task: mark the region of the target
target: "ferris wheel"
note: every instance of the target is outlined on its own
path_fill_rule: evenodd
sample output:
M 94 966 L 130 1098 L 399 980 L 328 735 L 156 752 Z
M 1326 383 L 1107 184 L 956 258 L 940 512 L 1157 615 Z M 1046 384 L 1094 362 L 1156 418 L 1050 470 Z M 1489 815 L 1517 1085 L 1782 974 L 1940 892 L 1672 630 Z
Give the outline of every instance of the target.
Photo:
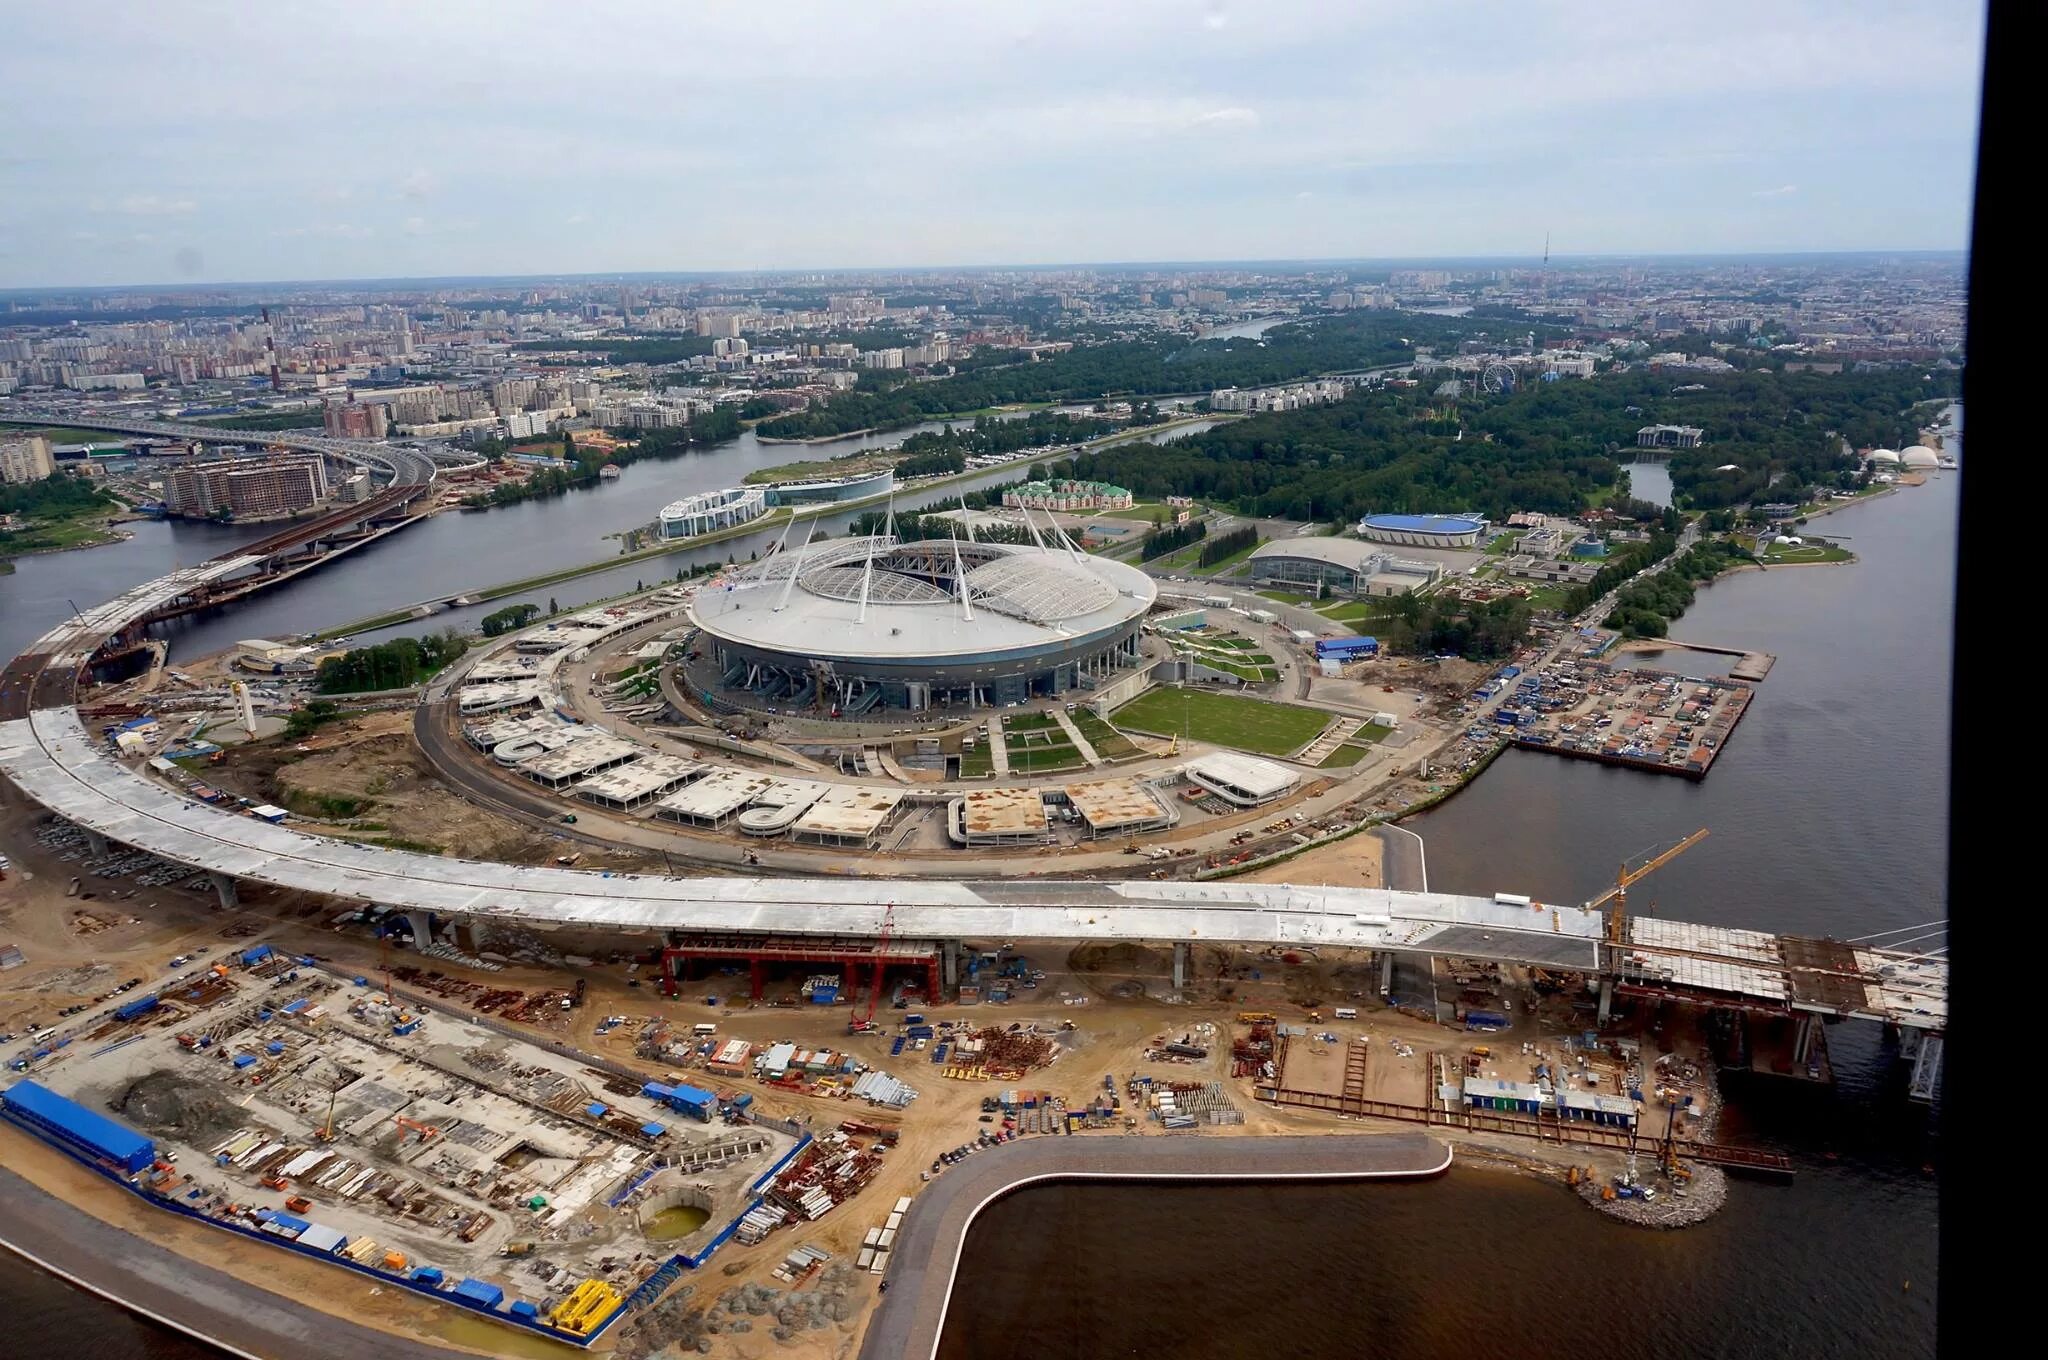
M 1482 391 L 1492 395 L 1504 395 L 1512 392 L 1515 388 L 1517 380 L 1515 370 L 1506 364 L 1498 363 L 1490 363 L 1483 369 L 1480 380 Z

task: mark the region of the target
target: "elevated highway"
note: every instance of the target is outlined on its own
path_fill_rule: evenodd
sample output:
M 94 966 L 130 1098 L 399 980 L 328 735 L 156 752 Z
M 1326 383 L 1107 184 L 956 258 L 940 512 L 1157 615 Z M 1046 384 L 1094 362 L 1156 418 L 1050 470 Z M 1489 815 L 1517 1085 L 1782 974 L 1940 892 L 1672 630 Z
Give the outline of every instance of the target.
M 1389 965 L 1396 954 L 1487 959 L 1583 973 L 1601 978 L 1604 999 L 1616 992 L 1784 1015 L 1868 1019 L 1893 1025 L 1916 1039 L 1915 1090 L 1935 1089 L 1946 1020 L 1947 960 L 1908 951 L 1647 918 L 1634 918 L 1620 940 L 1609 941 L 1605 916 L 1595 909 L 1423 892 L 1216 882 L 1006 880 L 956 883 L 860 878 L 684 878 L 608 874 L 421 855 L 312 836 L 199 804 L 117 762 L 75 709 L 79 676 L 103 647 L 163 612 L 307 542 L 307 524 L 208 563 L 144 583 L 50 631 L 0 673 L 0 771 L 33 800 L 100 836 L 209 873 L 228 902 L 239 880 L 364 901 L 413 913 L 418 928 L 435 917 L 456 922 L 512 921 L 531 928 L 649 933 L 704 932 L 730 937 L 873 939 L 894 903 L 898 936 L 934 940 L 1134 941 L 1173 946 L 1178 979 L 1192 945 L 1367 949 Z M 383 494 L 414 495 L 433 478 L 431 459 L 391 464 L 409 481 Z
M 110 601 L 81 612 L 49 632 L 0 672 L 0 718 L 22 718 L 34 709 L 73 704 L 80 676 L 96 654 L 136 639 L 150 624 L 216 607 L 285 581 L 411 522 L 415 503 L 431 490 L 439 469 L 433 457 L 414 449 L 312 436 L 292 436 L 274 440 L 265 432 L 248 442 L 274 442 L 339 458 L 380 471 L 390 479 L 374 496 L 279 528 L 275 533 L 198 564 L 141 584 Z M 48 414 L 48 418 L 87 428 L 233 442 L 211 427 Z M 10 418 L 43 419 L 46 413 L 9 411 Z

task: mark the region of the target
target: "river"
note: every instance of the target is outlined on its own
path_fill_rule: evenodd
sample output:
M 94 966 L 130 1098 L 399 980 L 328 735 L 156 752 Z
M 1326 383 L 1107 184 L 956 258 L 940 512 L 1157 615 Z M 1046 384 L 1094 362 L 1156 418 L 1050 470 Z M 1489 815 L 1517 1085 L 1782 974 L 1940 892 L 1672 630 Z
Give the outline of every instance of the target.
M 288 637 L 404 608 L 432 595 L 444 596 L 582 565 L 619 551 L 613 536 L 653 521 L 662 505 L 688 494 L 734 486 L 756 469 L 899 445 L 915 433 L 944 428 L 935 421 L 884 434 L 855 436 L 813 444 L 762 443 L 751 431 L 714 448 L 629 465 L 619 479 L 480 513 L 445 511 L 226 611 L 175 622 L 166 628 L 174 659 L 202 656 L 246 638 Z M 12 657 L 69 613 L 73 603 L 82 608 L 180 566 L 195 563 L 275 531 L 276 525 L 224 526 L 182 521 L 144 521 L 129 525 L 135 536 L 126 543 L 17 559 L 14 574 L 0 576 L 0 657 Z M 615 595 L 708 560 L 742 560 L 776 541 L 780 526 L 702 547 L 688 548 L 537 590 L 539 604 L 552 597 L 565 608 Z M 1029 460 L 897 497 L 898 510 L 940 507 L 968 491 L 1024 478 Z M 468 626 L 509 599 L 384 630 L 395 633 L 455 625 Z M 858 511 L 826 514 L 817 523 L 828 532 L 841 535 Z M 1201 421 L 1167 432 L 1165 438 L 1182 437 L 1209 427 Z
M 1838 1084 L 1831 1092 L 1764 1078 L 1732 1081 L 1727 1133 L 1788 1152 L 1799 1169 L 1790 1187 L 1736 1181 L 1726 1208 L 1705 1226 L 1660 1235 L 1592 1215 L 1552 1185 L 1463 1168 L 1430 1185 L 1333 1187 L 1039 1187 L 993 1205 L 970 1237 L 944 1347 L 948 1357 L 1113 1356 L 1172 1349 L 1204 1357 L 1577 1357 L 1592 1349 L 1627 1360 L 1670 1355 L 1924 1357 L 1934 1353 L 1937 1198 L 1933 1117 L 1903 1102 L 1876 1027 L 1849 1022 L 1827 1032 Z M 1949 681 L 1958 473 L 1934 473 L 1929 482 L 1814 521 L 1812 531 L 1844 540 L 1860 563 L 1739 573 L 1707 588 L 1674 630 L 1681 639 L 1770 650 L 1780 658 L 1708 779 L 1700 783 L 1510 751 L 1469 790 L 1411 824 L 1425 836 L 1432 889 L 1576 900 L 1598 891 L 1619 863 L 1703 825 L 1713 834 L 1636 890 L 1637 907 L 1697 921 L 1848 936 L 1945 917 Z M 194 1360 L 208 1353 L 0 1258 L 0 1311 L 46 1335 L 92 1336 L 100 1360 Z M 442 588 L 459 563 L 464 583 L 541 570 L 544 541 L 516 543 L 495 574 L 444 547 L 394 582 L 380 550 L 304 583 L 330 619 L 372 612 L 382 598 Z M 446 516 L 451 544 L 474 543 L 529 508 L 529 526 L 589 532 L 669 495 L 736 482 L 737 461 L 695 479 L 688 459 L 630 470 L 603 516 L 576 508 L 576 497 L 478 516 Z M 205 526 L 148 526 L 169 536 L 21 564 L 209 555 Z M 83 606 L 156 569 L 81 574 L 67 587 Z M 246 609 L 214 629 L 224 641 L 262 631 Z M 12 619 L 20 577 L 0 578 L 0 608 Z M 755 446 L 756 466 L 789 460 L 788 446 Z

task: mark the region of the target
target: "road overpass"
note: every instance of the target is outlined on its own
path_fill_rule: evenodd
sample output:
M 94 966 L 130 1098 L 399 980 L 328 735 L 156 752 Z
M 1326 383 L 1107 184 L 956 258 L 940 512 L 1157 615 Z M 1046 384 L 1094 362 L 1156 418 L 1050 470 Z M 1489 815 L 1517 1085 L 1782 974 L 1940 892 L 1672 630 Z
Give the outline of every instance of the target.
M 11 423 L 45 424 L 59 428 L 92 430 L 178 440 L 192 440 L 220 444 L 261 444 L 323 454 L 336 459 L 383 471 L 397 484 L 431 481 L 435 461 L 429 453 L 399 445 L 290 431 L 259 431 L 237 430 L 203 423 L 140 419 L 49 410 L 9 407 L 0 409 L 0 417 Z M 425 465 L 425 476 L 418 475 L 420 464 Z

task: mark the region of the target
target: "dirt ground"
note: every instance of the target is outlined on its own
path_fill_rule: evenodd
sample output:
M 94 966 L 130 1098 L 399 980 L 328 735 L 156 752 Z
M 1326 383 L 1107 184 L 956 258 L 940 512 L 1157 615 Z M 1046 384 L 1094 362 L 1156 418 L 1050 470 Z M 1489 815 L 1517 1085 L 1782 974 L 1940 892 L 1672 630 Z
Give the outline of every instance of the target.
M 1455 1050 L 1463 1037 L 1379 1006 L 1364 959 L 1305 959 L 1205 948 L 1194 951 L 1195 980 L 1185 993 L 1173 993 L 1167 952 L 1135 945 L 1042 948 L 1030 961 L 1047 976 L 1009 1006 L 942 1007 L 934 1014 L 989 1024 L 1073 1022 L 1053 1063 L 1014 1083 L 949 1079 L 920 1052 L 889 1058 L 887 1035 L 848 1036 L 844 1007 L 750 1006 L 734 976 L 692 983 L 672 1002 L 658 996 L 621 962 L 577 970 L 589 986 L 588 1002 L 537 1032 L 661 1076 L 671 1069 L 638 1059 L 632 1049 L 644 1019 L 659 1014 L 675 1024 L 717 1023 L 721 1037 L 838 1048 L 913 1085 L 921 1095 L 901 1114 L 842 1099 L 771 1090 L 750 1082 L 717 1083 L 749 1090 L 765 1114 L 808 1119 L 821 1132 L 850 1117 L 901 1125 L 901 1138 L 878 1177 L 857 1199 L 812 1224 L 777 1233 L 755 1247 L 726 1246 L 686 1284 L 695 1288 L 685 1308 L 703 1308 L 733 1285 L 752 1282 L 787 1289 L 768 1274 L 795 1247 L 816 1244 L 850 1264 L 867 1229 L 881 1225 L 897 1197 L 916 1194 L 939 1153 L 972 1141 L 982 1129 L 980 1101 L 1006 1085 L 1052 1092 L 1075 1106 L 1141 1072 L 1172 1080 L 1221 1080 L 1246 1118 L 1242 1125 L 1204 1128 L 1200 1137 L 1324 1131 L 1377 1123 L 1255 1104 L 1248 1081 L 1229 1078 L 1229 1031 L 1239 1008 L 1265 1009 L 1299 1021 L 1305 1006 L 1356 1003 L 1362 1018 L 1341 1027 L 1372 1035 L 1374 1093 L 1407 1100 L 1430 1050 Z M 27 1024 L 199 945 L 260 937 L 370 972 L 380 963 L 376 943 L 357 931 L 332 929 L 333 901 L 245 886 L 239 911 L 221 912 L 211 895 L 159 887 L 113 904 L 64 896 L 71 866 L 46 856 L 30 833 L 43 814 L 16 804 L 0 809 L 0 841 L 21 870 L 0 886 L 0 941 L 20 944 L 28 963 L 0 976 L 0 1029 L 18 1032 Z M 191 1248 L 240 1277 L 359 1321 L 447 1344 L 525 1354 L 515 1334 L 366 1284 L 357 1277 L 209 1234 Z M 301 788 L 378 799 L 388 806 L 432 797 L 422 786 L 394 776 L 380 750 L 404 737 L 386 728 L 340 741 L 279 767 Z M 0 1154 L 100 1217 L 178 1246 L 205 1230 L 171 1222 L 13 1131 L 0 1131 Z M 769 1326 L 714 1337 L 712 1355 L 841 1360 L 856 1350 L 877 1277 L 859 1276 L 852 1296 L 862 1309 L 853 1320 L 777 1343 Z M 1377 838 L 1362 835 L 1278 867 L 1276 876 L 1296 882 L 1352 882 L 1377 869 Z M 1558 1179 L 1560 1150 L 1522 1140 L 1439 1131 L 1472 1155 Z M 1145 1061 L 1154 1040 L 1196 1032 L 1204 1023 L 1215 1027 L 1207 1060 L 1171 1065 Z M 480 977 L 496 987 L 560 988 L 561 971 L 512 966 Z M 112 923 L 89 935 L 74 928 L 81 909 Z M 600 1038 L 594 1028 L 609 1014 L 628 1020 Z M 1602 1155 L 1577 1147 L 1569 1160 L 1598 1166 Z M 1135 1136 L 1170 1136 L 1140 1117 Z M 1396 1037 L 1414 1047 L 1412 1059 L 1393 1057 Z M 463 969 L 437 960 L 433 967 L 459 977 Z
M 227 791 L 290 808 L 302 829 L 437 853 L 459 850 L 463 855 L 519 863 L 545 863 L 561 852 L 559 844 L 522 824 L 481 809 L 460 797 L 438 778 L 412 736 L 412 712 L 372 713 L 323 727 L 302 742 L 282 738 L 230 748 L 223 764 L 206 766 L 203 777 Z M 586 867 L 615 867 L 600 853 L 586 853 Z
M 1365 832 L 1310 850 L 1285 861 L 1239 876 L 1237 881 L 1347 887 L 1384 887 L 1381 841 L 1377 835 Z

